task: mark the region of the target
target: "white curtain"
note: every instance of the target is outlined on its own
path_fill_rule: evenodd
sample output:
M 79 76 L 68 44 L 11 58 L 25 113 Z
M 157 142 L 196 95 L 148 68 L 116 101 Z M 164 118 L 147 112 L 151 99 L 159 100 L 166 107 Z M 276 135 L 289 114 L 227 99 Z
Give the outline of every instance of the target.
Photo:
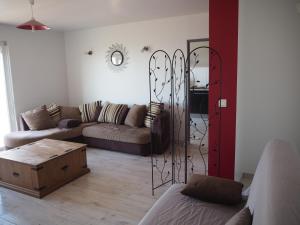
M 12 85 L 12 81 L 11 77 L 8 50 L 6 42 L 0 42 L 0 147 L 4 147 L 3 139 L 4 135 L 8 133 L 13 130 L 16 130 L 16 122 L 15 109 L 13 92 Z

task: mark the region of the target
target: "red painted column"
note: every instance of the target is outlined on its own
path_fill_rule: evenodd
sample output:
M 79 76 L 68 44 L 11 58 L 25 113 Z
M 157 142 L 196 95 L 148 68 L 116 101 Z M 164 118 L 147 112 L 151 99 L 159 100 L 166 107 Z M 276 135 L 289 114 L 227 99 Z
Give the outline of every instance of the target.
M 227 100 L 227 108 L 221 108 L 221 120 L 218 120 L 218 115 L 214 115 L 216 108 L 216 103 L 219 97 L 219 85 L 211 85 L 209 93 L 209 117 L 210 121 L 209 134 L 208 174 L 212 176 L 218 176 L 233 179 L 234 177 L 235 151 L 236 125 L 236 110 L 237 76 L 237 59 L 238 37 L 238 0 L 210 0 L 209 13 L 209 31 L 210 47 L 217 50 L 221 57 L 222 61 L 222 98 Z M 218 82 L 219 73 L 218 68 L 213 70 L 211 66 L 210 71 L 210 83 Z M 209 62 L 218 66 L 215 58 L 211 57 Z

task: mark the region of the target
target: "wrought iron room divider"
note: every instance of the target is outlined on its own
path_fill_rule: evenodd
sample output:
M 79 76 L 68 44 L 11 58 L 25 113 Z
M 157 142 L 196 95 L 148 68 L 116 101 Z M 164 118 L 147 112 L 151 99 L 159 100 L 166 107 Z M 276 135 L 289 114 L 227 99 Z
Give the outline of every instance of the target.
M 190 74 L 193 74 L 193 70 L 199 63 L 199 50 L 206 49 L 209 51 L 209 70 L 218 76 L 210 76 L 208 86 L 215 91 L 210 94 L 209 117 L 209 121 L 216 123 L 213 130 L 209 131 L 212 138 L 209 141 L 211 150 L 217 159 L 214 165 L 219 172 L 220 154 L 221 148 L 220 144 L 221 126 L 221 110 L 219 106 L 219 102 L 222 97 L 222 61 L 219 53 L 215 50 L 207 46 L 204 46 L 193 49 L 186 57 L 182 50 L 178 49 L 173 53 L 172 57 L 164 50 L 158 50 L 153 53 L 149 60 L 149 90 L 150 102 L 160 103 L 164 105 L 164 109 L 168 111 L 171 119 L 170 126 L 171 131 L 170 136 L 171 143 L 169 148 L 162 154 L 154 154 L 153 146 L 151 144 L 152 185 L 152 195 L 155 190 L 168 184 L 181 183 L 186 183 L 190 175 L 194 173 L 201 173 L 207 175 L 207 165 L 204 156 L 202 149 L 204 147 L 203 140 L 206 135 L 208 135 L 208 130 L 211 125 L 211 122 L 204 121 L 204 130 L 200 130 L 197 123 L 190 118 L 189 107 Z M 192 151 L 189 144 L 191 138 L 195 140 L 196 136 L 194 132 L 190 134 L 189 130 L 191 125 L 198 134 L 196 141 L 198 141 L 198 146 L 196 150 Z M 197 162 L 204 165 L 203 171 L 195 171 Z M 151 114 L 151 106 L 149 109 Z

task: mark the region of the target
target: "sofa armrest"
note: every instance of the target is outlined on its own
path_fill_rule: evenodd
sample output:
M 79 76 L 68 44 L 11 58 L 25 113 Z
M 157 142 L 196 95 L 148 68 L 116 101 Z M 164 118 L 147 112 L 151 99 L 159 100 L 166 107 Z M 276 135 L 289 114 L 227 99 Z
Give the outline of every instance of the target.
M 162 153 L 169 147 L 170 141 L 170 114 L 169 112 L 164 110 L 154 119 L 151 132 L 152 136 L 152 147 L 153 153 L 161 154 Z
M 30 130 L 27 124 L 24 120 L 22 116 L 23 115 L 19 115 L 18 119 L 19 121 L 18 125 L 19 123 L 18 130 L 21 131 L 25 131 Z

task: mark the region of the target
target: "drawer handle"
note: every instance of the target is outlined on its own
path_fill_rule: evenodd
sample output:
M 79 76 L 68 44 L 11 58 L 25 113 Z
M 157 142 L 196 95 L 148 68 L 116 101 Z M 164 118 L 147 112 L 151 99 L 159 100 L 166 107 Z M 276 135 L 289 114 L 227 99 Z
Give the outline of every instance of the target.
M 13 176 L 15 177 L 19 177 L 20 174 L 16 172 L 13 172 Z
M 56 155 L 53 155 L 49 157 L 50 159 L 53 158 L 57 157 L 59 155 L 54 154 Z
M 67 170 L 69 166 L 67 165 L 66 165 L 62 167 L 61 170 L 66 171 Z

